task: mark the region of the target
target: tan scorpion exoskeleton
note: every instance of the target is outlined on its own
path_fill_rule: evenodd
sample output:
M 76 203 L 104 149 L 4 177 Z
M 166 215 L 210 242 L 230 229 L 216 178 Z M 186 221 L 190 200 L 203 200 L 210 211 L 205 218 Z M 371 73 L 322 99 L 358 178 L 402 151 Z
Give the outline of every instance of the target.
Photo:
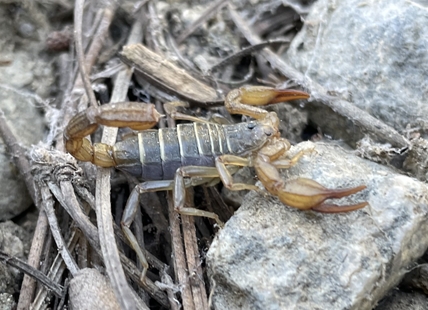
M 232 90 L 225 99 L 225 106 L 231 114 L 240 114 L 252 117 L 254 121 L 228 125 L 221 125 L 193 117 L 182 115 L 177 118 L 190 120 L 194 123 L 180 124 L 175 128 L 148 130 L 156 125 L 161 115 L 157 112 L 152 104 L 132 103 L 121 103 L 105 105 L 96 108 L 92 107 L 76 115 L 69 123 L 64 133 L 65 144 L 68 152 L 80 161 L 89 161 L 101 167 L 117 167 L 145 181 L 134 188 L 127 202 L 121 223 L 124 233 L 131 244 L 143 266 L 143 280 L 148 267 L 148 263 L 133 234 L 129 228 L 132 222 L 139 203 L 139 195 L 143 192 L 173 190 L 175 210 L 181 214 L 213 218 L 219 226 L 223 225 L 216 214 L 211 212 L 185 207 L 185 188 L 203 184 L 214 184 L 219 178 L 229 190 L 260 190 L 254 185 L 233 182 L 232 175 L 239 167 L 248 166 L 254 167 L 258 178 L 269 193 L 276 196 L 286 205 L 304 210 L 309 209 L 320 212 L 346 212 L 362 208 L 368 204 L 364 202 L 355 205 L 339 206 L 332 204 L 322 204 L 327 199 L 344 197 L 363 190 L 365 186 L 343 189 L 328 189 L 313 180 L 302 178 L 285 181 L 280 176 L 278 169 L 292 167 L 305 152 L 301 152 L 288 161 L 284 157 L 291 144 L 279 135 L 279 120 L 275 112 L 269 112 L 256 106 L 298 99 L 304 99 L 310 96 L 305 92 L 293 90 L 279 90 L 271 88 L 254 86 Z M 108 126 L 125 127 L 140 131 L 137 136 L 118 142 L 113 146 L 100 143 L 91 144 L 85 137 L 95 131 L 100 124 Z

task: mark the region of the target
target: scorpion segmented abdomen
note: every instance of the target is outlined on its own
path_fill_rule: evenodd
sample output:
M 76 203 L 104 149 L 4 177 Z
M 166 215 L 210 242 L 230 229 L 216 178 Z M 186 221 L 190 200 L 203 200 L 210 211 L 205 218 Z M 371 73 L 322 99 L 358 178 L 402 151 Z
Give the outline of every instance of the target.
M 197 136 L 194 129 L 193 124 L 182 124 L 177 126 L 177 132 L 179 143 L 181 157 L 181 161 L 183 166 L 196 165 L 202 165 L 203 161 L 200 157 L 200 155 L 197 143 Z
M 130 143 L 119 142 L 120 147 L 116 147 L 117 156 L 118 168 L 126 171 L 145 180 L 172 180 L 178 168 L 185 166 L 194 166 L 215 167 L 215 158 L 220 155 L 229 154 L 239 155 L 246 151 L 250 151 L 260 146 L 257 141 L 253 141 L 251 133 L 251 129 L 256 125 L 250 126 L 246 123 L 230 125 L 222 125 L 210 123 L 194 122 L 195 123 L 180 124 L 175 128 L 164 128 L 157 130 L 147 130 L 143 131 L 138 134 L 139 158 L 136 157 L 137 153 L 127 151 L 131 149 Z
M 164 179 L 163 172 L 162 160 L 160 147 L 159 132 L 158 130 L 146 130 L 138 133 L 138 141 L 140 157 L 140 161 L 142 168 L 142 173 L 137 177 L 141 177 L 145 180 L 160 180 Z
M 177 169 L 182 166 L 178 135 L 177 134 L 177 128 L 164 128 L 159 130 L 159 142 L 161 158 L 163 174 L 163 180 L 173 180 L 174 176 Z
M 117 142 L 113 148 L 113 153 L 112 151 L 113 156 L 118 168 L 132 175 L 140 177 L 143 173 L 141 164 L 140 159 L 140 154 L 139 149 L 135 147 L 138 143 L 139 140 L 137 136 L 133 136 L 118 142 Z
M 183 166 L 215 166 L 215 157 L 228 152 L 227 142 L 222 125 L 203 123 L 189 123 L 187 124 L 180 124 L 175 128 L 165 128 L 157 130 L 147 130 L 139 133 L 138 138 L 141 168 L 141 175 L 137 175 L 145 180 L 169 180 L 173 179 L 177 169 Z M 130 172 L 135 175 L 138 169 L 132 168 L 134 172 Z M 129 171 L 126 167 L 122 168 Z
M 221 154 L 224 154 L 226 143 L 222 128 L 220 125 L 204 123 L 196 123 L 182 124 L 178 125 L 177 129 L 180 148 L 180 152 L 182 157 L 182 166 L 215 166 L 215 157 Z
M 209 132 L 210 132 L 211 144 L 213 154 L 217 156 L 219 155 L 228 154 L 229 150 L 227 144 L 227 138 L 224 131 L 223 126 L 224 125 L 214 124 L 208 124 Z

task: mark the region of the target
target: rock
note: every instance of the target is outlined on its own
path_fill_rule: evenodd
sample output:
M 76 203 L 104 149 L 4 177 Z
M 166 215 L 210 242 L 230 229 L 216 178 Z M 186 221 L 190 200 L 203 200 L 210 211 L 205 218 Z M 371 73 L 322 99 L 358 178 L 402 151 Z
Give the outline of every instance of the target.
M 0 223 L 0 251 L 1 251 L 11 256 L 19 258 L 24 260 L 28 253 L 30 246 L 30 242 L 31 236 L 22 228 L 10 221 Z M 0 309 L 14 309 L 15 302 L 13 296 L 19 292 L 20 282 L 22 279 L 22 272 L 15 268 L 8 266 L 0 262 Z
M 44 126 L 42 117 L 33 104 L 32 100 L 25 100 L 21 94 L 11 90 L 0 91 L 0 109 L 4 112 L 6 121 L 19 142 L 26 146 L 37 143 L 42 139 Z M 32 203 L 22 177 L 19 172 L 12 159 L 14 155 L 9 153 L 2 139 L 0 137 L 0 208 L 2 211 L 0 214 L 0 221 L 4 221 L 12 218 L 26 210 Z M 2 75 L 1 68 L 0 69 L 0 75 Z
M 358 0 L 344 0 L 340 1 L 320 0 L 315 3 L 310 13 L 305 20 L 305 24 L 302 30 L 293 41 L 284 59 L 308 77 L 318 82 L 333 94 L 340 95 L 401 132 L 408 126 L 419 129 L 425 139 L 428 135 L 428 107 L 426 100 L 428 88 L 428 55 L 425 50 L 428 43 L 428 29 L 425 25 L 426 13 L 425 6 L 417 2 L 402 0 L 389 0 L 362 2 Z M 338 130 L 336 122 L 330 116 L 326 117 L 325 109 L 322 105 L 318 108 L 310 111 L 310 119 L 320 126 L 328 135 L 337 136 Z M 353 132 L 348 132 L 344 138 L 352 141 Z
M 47 31 L 46 16 L 41 15 L 37 11 L 37 6 L 16 7 L 12 14 L 10 6 L 2 5 L 0 9 L 0 16 L 2 23 L 0 31 L 0 41 L 7 45 L 0 45 L 0 59 L 8 62 L 0 67 L 0 108 L 4 113 L 5 118 L 12 131 L 20 143 L 25 147 L 38 143 L 43 137 L 44 123 L 43 116 L 37 108 L 44 104 L 43 99 L 51 94 L 51 87 L 54 81 L 52 63 L 52 59 L 43 59 L 41 52 L 44 47 L 44 36 Z M 0 207 L 2 211 L 0 215 L 0 221 L 8 220 L 19 214 L 30 206 L 32 202 L 27 192 L 24 182 L 12 160 L 16 154 L 10 154 L 0 138 Z
M 425 254 L 415 265 L 405 276 L 403 280 L 399 285 L 406 291 L 420 291 L 428 295 L 428 267 L 427 263 L 428 253 L 426 252 Z
M 32 236 L 26 231 L 21 227 L 17 225 L 11 221 L 8 221 L 0 223 L 0 249 L 10 255 L 22 259 L 26 257 L 29 251 Z
M 428 297 L 420 292 L 405 292 L 398 290 L 393 290 L 389 295 L 388 293 L 388 298 L 381 302 L 379 304 L 375 309 L 376 310 L 423 310 L 427 309 L 428 301 Z
M 16 309 L 16 304 L 12 295 L 5 293 L 0 293 L 0 310 L 11 310 Z
M 359 211 L 339 214 L 323 214 L 310 211 L 303 211 L 284 206 L 277 198 L 249 192 L 241 207 L 216 237 L 207 255 L 208 272 L 213 288 L 212 302 L 215 309 L 372 309 L 389 290 L 400 282 L 410 264 L 422 256 L 428 245 L 428 188 L 426 184 L 399 174 L 388 168 L 359 158 L 336 146 L 304 142 L 290 149 L 290 157 L 300 150 L 316 149 L 303 157 L 296 166 L 283 172 L 284 178 L 303 177 L 310 178 L 329 188 L 353 187 L 363 184 L 367 186 L 366 190 L 336 202 L 340 205 L 368 201 L 370 205 Z
M 69 292 L 70 296 L 70 309 L 91 309 L 95 310 L 97 309 L 108 310 L 121 309 L 117 301 L 112 288 L 106 277 L 101 274 L 100 272 L 95 269 L 86 268 L 81 270 L 80 270 L 70 282 Z
M 11 296 L 16 290 L 16 282 L 14 276 L 12 272 L 5 264 L 1 263 L 0 266 L 0 292 Z M 8 296 L 3 296 L 4 299 Z
M 422 181 L 428 181 L 428 158 L 426 154 L 428 150 L 428 140 L 427 140 L 421 138 L 413 140 L 411 145 L 410 150 L 407 155 L 403 165 L 403 168 L 417 178 Z
M 295 107 L 291 104 L 287 103 L 279 103 L 267 107 L 268 110 L 276 112 L 280 120 L 279 129 L 281 137 L 283 137 L 289 140 L 291 144 L 295 144 L 302 141 L 302 137 L 305 129 L 308 125 L 308 115 L 307 111 L 302 110 Z

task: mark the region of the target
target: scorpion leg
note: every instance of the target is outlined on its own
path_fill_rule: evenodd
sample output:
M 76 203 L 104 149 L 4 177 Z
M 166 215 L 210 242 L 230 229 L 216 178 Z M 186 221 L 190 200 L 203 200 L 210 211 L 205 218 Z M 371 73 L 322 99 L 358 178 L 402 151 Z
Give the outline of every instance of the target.
M 177 120 L 185 120 L 193 122 L 201 123 L 214 124 L 231 124 L 231 122 L 225 117 L 215 112 L 208 120 L 203 118 L 197 117 L 182 113 L 177 110 L 178 107 L 190 108 L 190 104 L 187 102 L 177 101 L 172 102 L 166 102 L 163 106 L 167 115 L 169 115 L 172 119 Z
M 287 151 L 291 148 L 291 144 L 287 139 L 279 137 L 280 138 L 273 138 L 267 146 L 262 149 L 263 155 L 268 156 L 271 164 L 277 168 L 289 168 L 295 165 L 303 155 L 308 154 L 314 152 L 314 149 L 304 150 L 297 153 L 293 158 L 289 159 L 285 159 L 283 158 Z
M 358 192 L 366 188 L 364 185 L 352 188 L 340 189 L 329 189 L 312 180 L 304 178 L 298 178 L 293 180 L 285 181 L 282 179 L 277 169 L 279 167 L 288 167 L 283 161 L 278 159 L 288 148 L 285 143 L 279 143 L 285 139 L 281 139 L 273 140 L 272 144 L 266 146 L 259 151 L 255 160 L 255 167 L 258 177 L 268 192 L 278 197 L 283 203 L 295 208 L 306 210 L 311 209 L 318 212 L 331 213 L 353 211 L 364 207 L 369 203 L 365 202 L 352 205 L 340 206 L 333 204 L 325 204 L 324 201 L 328 199 L 345 197 Z M 290 161 L 290 165 L 294 165 L 303 154 L 301 151 Z
M 190 107 L 189 103 L 180 101 L 176 101 L 172 102 L 167 102 L 163 104 L 166 113 L 173 119 L 176 120 L 185 120 L 193 122 L 211 123 L 210 121 L 183 113 L 177 111 L 177 107 L 181 107 L 188 108 Z
M 173 187 L 173 181 L 147 181 L 149 182 L 144 182 L 135 186 L 130 195 L 126 204 L 125 209 L 122 216 L 121 223 L 122 230 L 125 236 L 129 242 L 132 248 L 135 252 L 143 268 L 141 278 L 142 281 L 145 281 L 145 277 L 149 266 L 145 255 L 130 227 L 135 217 L 137 209 L 139 206 L 139 198 L 141 193 L 156 191 L 171 190 Z
M 220 178 L 224 186 L 230 190 L 236 191 L 241 190 L 252 190 L 259 191 L 258 187 L 254 185 L 242 183 L 234 183 L 233 180 L 232 175 L 226 165 L 231 165 L 243 167 L 246 166 L 251 166 L 250 161 L 248 158 L 241 157 L 233 155 L 222 155 L 216 158 L 216 168 L 218 172 Z
M 185 207 L 185 188 L 209 183 L 207 184 L 213 185 L 218 183 L 214 181 L 219 178 L 223 181 L 222 174 L 226 174 L 230 176 L 240 168 L 235 166 L 221 168 L 226 172 L 221 172 L 215 167 L 193 166 L 187 166 L 177 169 L 174 181 L 174 207 L 177 212 L 184 215 L 208 217 L 214 219 L 219 227 L 223 227 L 224 225 L 222 221 L 218 217 L 218 215 L 212 212 L 200 210 L 195 208 L 189 208 Z M 236 190 L 245 189 L 250 189 L 257 190 L 258 188 L 252 185 L 242 184 L 242 186 Z
M 138 243 L 136 238 L 130 228 L 131 225 L 134 220 L 139 203 L 139 198 L 141 193 L 151 192 L 173 190 L 174 196 L 174 207 L 177 212 L 181 214 L 195 216 L 202 216 L 214 219 L 221 228 L 223 224 L 215 213 L 196 209 L 196 208 L 184 208 L 185 194 L 185 188 L 205 184 L 218 176 L 215 169 L 207 167 L 207 173 L 196 173 L 199 177 L 192 177 L 188 179 L 184 179 L 182 175 L 178 177 L 179 172 L 177 171 L 175 180 L 147 181 L 139 184 L 135 186 L 130 195 L 127 202 L 122 216 L 121 223 L 122 231 L 129 242 L 132 248 L 136 253 L 139 260 L 143 268 L 141 280 L 144 281 L 149 266 L 143 250 Z M 189 166 L 178 169 L 185 172 L 189 171 L 191 175 L 195 175 L 194 170 L 198 168 L 206 168 L 204 167 L 199 167 Z M 213 172 L 209 170 L 214 170 L 214 174 Z
M 223 227 L 224 223 L 219 219 L 218 215 L 213 212 L 206 211 L 193 208 L 189 208 L 185 207 L 185 197 L 186 193 L 185 188 L 190 186 L 194 186 L 204 184 L 211 180 L 219 177 L 219 173 L 218 173 L 216 168 L 212 167 L 194 166 L 186 166 L 178 169 L 175 175 L 174 184 L 173 197 L 174 195 L 174 207 L 177 212 L 181 214 L 193 216 L 199 216 L 206 217 L 214 219 L 219 227 Z

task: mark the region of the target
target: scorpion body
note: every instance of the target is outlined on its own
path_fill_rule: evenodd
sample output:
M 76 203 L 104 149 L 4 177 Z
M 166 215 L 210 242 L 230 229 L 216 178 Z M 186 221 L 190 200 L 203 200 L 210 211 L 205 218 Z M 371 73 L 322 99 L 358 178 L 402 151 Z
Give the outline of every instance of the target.
M 124 233 L 138 257 L 143 267 L 142 280 L 149 266 L 130 227 L 139 204 L 139 195 L 143 192 L 173 190 L 174 207 L 180 214 L 209 217 L 215 220 L 219 226 L 224 225 L 215 213 L 198 209 L 185 207 L 185 187 L 203 184 L 214 184 L 220 179 L 229 190 L 260 190 L 254 185 L 233 182 L 232 175 L 239 167 L 253 166 L 259 179 L 268 192 L 278 197 L 283 203 L 293 207 L 305 210 L 309 209 L 320 212 L 345 212 L 363 208 L 366 202 L 346 206 L 324 203 L 327 199 L 344 197 L 363 190 L 364 185 L 353 188 L 337 189 L 329 189 L 310 179 L 300 178 L 284 181 L 277 170 L 293 166 L 305 152 L 300 152 L 291 159 L 286 159 L 285 156 L 290 147 L 290 143 L 279 135 L 279 120 L 275 112 L 269 112 L 257 106 L 291 100 L 309 98 L 307 93 L 294 90 L 281 90 L 265 87 L 248 87 L 233 90 L 226 96 L 225 105 L 230 114 L 241 114 L 253 117 L 254 121 L 230 125 L 219 125 L 181 114 L 179 118 L 193 121 L 193 123 L 181 124 L 174 128 L 151 130 L 161 117 L 152 104 L 130 103 L 120 103 L 88 108 L 71 119 L 64 132 L 66 150 L 79 160 L 91 162 L 102 167 L 116 167 L 144 180 L 133 189 L 126 204 L 121 223 Z M 126 127 L 140 131 L 137 136 L 119 142 L 114 146 L 98 143 L 92 145 L 86 136 L 94 132 L 100 124 L 109 126 Z
M 157 130 L 146 130 L 141 132 L 135 137 L 117 143 L 113 148 L 113 153 L 115 157 L 115 161 L 119 163 L 116 168 L 123 170 L 145 181 L 162 180 L 173 180 L 178 168 L 188 166 L 215 167 L 215 160 L 218 156 L 227 154 L 243 156 L 261 147 L 266 141 L 262 135 L 257 135 L 258 129 L 261 125 L 255 121 L 250 122 L 227 125 L 200 122 L 180 124 L 175 128 L 165 128 Z M 138 151 L 134 146 L 138 144 Z

